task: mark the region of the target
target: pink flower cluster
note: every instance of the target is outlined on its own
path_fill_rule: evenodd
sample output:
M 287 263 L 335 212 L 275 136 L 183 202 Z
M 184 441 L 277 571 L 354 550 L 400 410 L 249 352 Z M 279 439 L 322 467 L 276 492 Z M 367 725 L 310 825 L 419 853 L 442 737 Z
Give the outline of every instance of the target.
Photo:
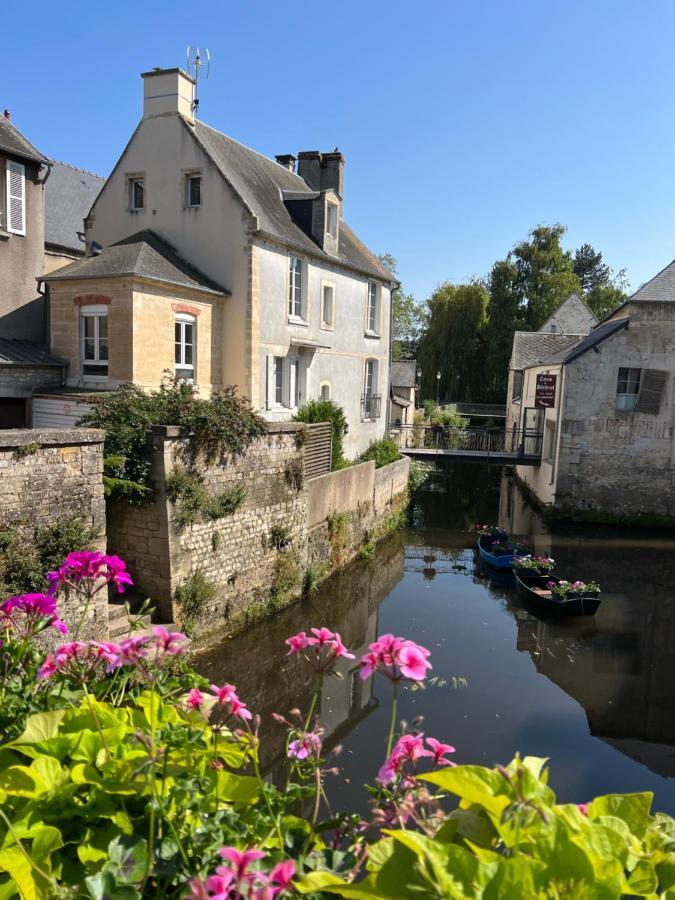
M 378 775 L 378 780 L 383 784 L 389 784 L 399 776 L 408 777 L 404 767 L 407 763 L 411 763 L 414 768 L 419 759 L 430 758 L 433 766 L 448 766 L 456 765 L 445 757 L 449 754 L 455 752 L 455 748 L 448 744 L 444 744 L 433 738 L 424 738 L 423 733 L 409 733 L 401 736 L 392 750 L 391 754 L 380 769 Z
M 84 642 L 75 641 L 60 645 L 54 652 L 47 655 L 37 674 L 40 679 L 50 678 L 57 674 L 80 678 L 91 675 L 99 668 L 104 668 L 109 672 L 125 666 L 137 666 L 143 659 L 155 665 L 160 665 L 165 658 L 175 656 L 183 652 L 185 635 L 179 632 L 170 632 L 162 626 L 153 626 L 152 631 L 153 637 L 146 635 L 134 635 L 117 643 L 92 641 Z
M 234 685 L 227 683 L 221 686 L 210 684 L 210 695 L 215 698 L 216 706 L 224 710 L 227 718 L 234 717 L 245 721 L 252 719 L 252 714 L 248 709 L 245 703 L 239 699 Z M 197 688 L 193 688 L 189 692 L 185 701 L 188 709 L 201 710 L 207 700 L 207 695 Z
M 49 582 L 49 593 L 54 594 L 63 586 L 78 589 L 81 582 L 89 582 L 92 587 L 92 592 L 96 592 L 111 582 L 115 584 L 119 593 L 123 593 L 125 587 L 133 585 L 131 577 L 126 568 L 126 563 L 118 557 L 113 555 L 103 555 L 98 551 L 77 551 L 69 554 L 58 569 L 47 574 L 47 578 Z M 93 586 L 96 582 L 100 582 L 94 591 Z
M 9 628 L 21 638 L 27 638 L 47 627 L 54 627 L 63 634 L 68 633 L 68 628 L 57 615 L 55 598 L 41 593 L 31 593 L 17 596 L 12 596 L 0 604 L 0 628 Z
M 261 900 L 272 900 L 291 888 L 291 880 L 296 871 L 292 859 L 276 864 L 269 872 L 251 868 L 251 864 L 265 858 L 265 852 L 253 849 L 241 851 L 231 847 L 220 849 L 219 854 L 226 864 L 216 868 L 216 873 L 205 880 L 193 879 L 190 883 L 190 891 L 187 900 Z
M 343 644 L 339 633 L 331 631 L 324 627 L 310 629 L 310 636 L 303 631 L 286 639 L 285 643 L 290 647 L 287 655 L 301 655 L 317 673 L 327 672 L 339 658 L 354 659 L 354 655 L 348 651 Z
M 424 680 L 431 665 L 428 661 L 429 651 L 425 648 L 409 640 L 389 634 L 385 634 L 369 645 L 369 652 L 364 655 L 360 661 L 361 670 L 360 675 L 362 679 L 366 679 L 374 672 L 379 672 L 393 682 L 397 682 L 404 678 L 418 682 Z
M 321 754 L 322 746 L 321 734 L 323 734 L 324 729 L 318 728 L 310 732 L 302 732 L 296 739 L 291 741 L 288 746 L 288 757 L 302 761 L 311 756 L 313 759 L 318 760 Z

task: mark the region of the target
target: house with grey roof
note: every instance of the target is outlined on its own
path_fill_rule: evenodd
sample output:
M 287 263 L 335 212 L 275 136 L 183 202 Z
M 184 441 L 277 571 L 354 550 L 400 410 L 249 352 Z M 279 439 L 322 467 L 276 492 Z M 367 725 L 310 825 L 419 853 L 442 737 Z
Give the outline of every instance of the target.
M 390 405 L 389 421 L 392 426 L 413 424 L 416 401 L 417 371 L 417 364 L 416 359 L 410 360 L 393 360 L 390 365 L 390 393 L 389 397 Z
M 581 518 L 599 513 L 608 519 L 654 515 L 675 518 L 675 260 L 587 334 L 515 333 L 511 363 L 507 428 L 520 430 L 524 441 L 537 444 L 542 457 L 539 466 L 516 466 L 517 473 L 542 503 L 555 507 L 561 514 Z
M 105 182 L 104 178 L 79 168 L 50 158 L 50 174 L 44 185 L 44 263 L 43 272 L 46 274 L 71 262 L 85 256 L 84 221 Z
M 337 149 L 327 153 L 311 151 L 268 158 L 196 119 L 195 82 L 178 68 L 144 72 L 143 116 L 90 210 L 85 229 L 89 255 L 48 277 L 52 314 L 52 349 L 70 360 L 67 385 L 78 390 L 107 389 L 130 379 L 147 386 L 157 385 L 167 369 L 193 382 L 202 396 L 233 383 L 268 420 L 287 420 L 310 398 L 332 399 L 344 408 L 349 428 L 344 445 L 354 455 L 384 434 L 388 407 L 390 312 L 392 277 L 348 226 L 343 217 L 345 159 Z

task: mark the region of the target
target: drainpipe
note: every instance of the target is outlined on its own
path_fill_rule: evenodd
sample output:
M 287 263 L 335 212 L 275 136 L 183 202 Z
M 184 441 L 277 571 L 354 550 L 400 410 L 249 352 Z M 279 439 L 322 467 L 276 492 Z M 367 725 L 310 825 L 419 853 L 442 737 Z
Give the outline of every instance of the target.
M 389 398 L 391 386 L 390 382 L 391 378 L 390 372 L 391 368 L 393 329 L 393 306 L 392 297 L 393 291 L 392 284 L 390 281 L 389 328 L 388 353 L 387 387 L 385 396 L 387 397 L 385 424 L 385 437 L 389 437 L 390 421 L 390 409 L 391 405 Z

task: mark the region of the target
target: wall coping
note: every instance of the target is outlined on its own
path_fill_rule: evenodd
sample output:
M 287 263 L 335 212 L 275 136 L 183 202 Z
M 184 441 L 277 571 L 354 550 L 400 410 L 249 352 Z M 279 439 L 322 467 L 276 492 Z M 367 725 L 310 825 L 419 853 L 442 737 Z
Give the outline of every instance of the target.
M 100 444 L 104 442 L 105 434 L 103 430 L 90 428 L 67 428 L 61 429 L 57 428 L 51 429 L 45 428 L 43 429 L 22 429 L 0 430 L 0 449 L 5 449 L 21 447 L 30 444 L 36 443 L 43 447 L 70 445 Z
M 307 427 L 306 423 L 298 422 L 265 422 L 266 430 L 268 434 L 287 433 L 295 433 L 305 430 Z M 188 437 L 191 435 L 181 432 L 180 426 L 172 425 L 152 425 L 150 429 L 153 434 L 169 438 Z

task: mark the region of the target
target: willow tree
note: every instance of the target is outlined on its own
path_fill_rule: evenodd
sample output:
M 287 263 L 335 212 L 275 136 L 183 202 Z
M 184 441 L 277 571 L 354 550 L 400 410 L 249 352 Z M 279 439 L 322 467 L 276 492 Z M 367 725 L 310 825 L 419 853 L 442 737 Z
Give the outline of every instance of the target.
M 457 285 L 446 282 L 438 287 L 428 302 L 428 313 L 427 326 L 418 351 L 418 363 L 422 371 L 422 397 L 435 399 L 438 391 L 441 400 L 460 401 L 469 400 L 482 393 L 483 372 L 479 361 L 483 355 L 482 331 L 485 325 L 488 293 L 479 282 Z M 439 371 L 441 375 L 439 386 L 436 377 Z

